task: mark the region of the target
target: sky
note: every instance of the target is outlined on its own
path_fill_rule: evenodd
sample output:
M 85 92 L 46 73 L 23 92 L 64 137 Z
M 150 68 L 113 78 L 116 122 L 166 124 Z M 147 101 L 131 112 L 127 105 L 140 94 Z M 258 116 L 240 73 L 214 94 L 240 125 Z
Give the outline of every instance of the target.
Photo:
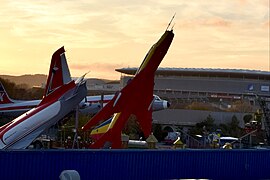
M 164 32 L 172 16 L 176 13 L 174 29 L 175 36 L 172 44 L 160 67 L 179 68 L 210 68 L 233 69 L 244 69 L 270 71 L 269 48 L 269 29 L 270 25 L 269 16 L 269 0 L 192 0 L 188 1 L 184 0 L 128 0 L 45 0 L 0 0 L 0 74 L 11 75 L 36 74 L 48 74 L 51 57 L 54 51 L 63 46 L 66 50 L 66 55 L 72 77 L 78 77 L 89 71 L 87 78 L 102 78 L 116 80 L 120 79 L 120 74 L 114 69 L 129 67 L 138 67 L 151 46 L 156 42 Z

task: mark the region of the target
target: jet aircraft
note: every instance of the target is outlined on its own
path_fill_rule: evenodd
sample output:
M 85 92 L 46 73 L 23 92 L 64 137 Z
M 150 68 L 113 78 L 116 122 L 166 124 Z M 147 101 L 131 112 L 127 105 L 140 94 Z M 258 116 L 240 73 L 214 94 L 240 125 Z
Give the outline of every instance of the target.
M 66 60 L 64 47 L 60 47 L 52 56 L 50 68 L 43 99 L 41 101 L 38 106 L 28 111 L 0 128 L 0 149 L 24 149 L 28 147 L 32 141 L 36 138 L 45 130 L 49 128 L 56 123 L 65 116 L 71 111 L 85 98 L 87 91 L 85 82 L 82 77 L 75 81 L 71 79 L 71 78 L 67 62 Z
M 81 128 L 85 131 L 91 129 L 91 130 L 96 127 L 110 118 L 112 118 L 106 131 L 99 139 L 90 145 L 90 148 L 104 148 L 108 146 L 112 148 L 121 148 L 121 132 L 127 121 L 131 115 L 135 115 L 140 125 L 145 137 L 147 137 L 150 135 L 152 126 L 152 109 L 151 107 L 154 101 L 153 95 L 154 81 L 155 72 L 162 60 L 166 54 L 170 46 L 174 36 L 173 30 L 168 30 L 169 25 L 165 32 L 158 41 L 158 42 L 153 45 L 147 54 L 132 80 L 128 82 L 128 83 L 120 92 L 116 93 L 112 100 L 100 111 Z
M 2 83 L 0 81 L 0 117 L 11 117 L 15 118 L 35 107 L 42 101 L 40 100 L 15 100 L 11 98 L 10 98 L 4 87 Z M 91 96 L 86 96 L 79 104 L 79 112 L 86 115 L 93 115 L 95 114 L 103 107 L 113 98 L 114 94 L 108 94 L 110 95 L 106 95 L 100 96 L 101 95 Z M 168 101 L 160 99 L 157 95 L 153 95 L 155 99 L 155 100 L 152 107 L 153 111 L 157 111 L 165 109 L 167 109 L 170 105 Z
M 5 117 L 11 117 L 15 118 L 35 107 L 39 105 L 42 100 L 15 100 L 9 97 L 9 96 L 4 87 L 2 83 L 0 81 L 0 116 Z M 102 99 L 101 100 L 101 96 L 86 96 L 79 104 L 79 112 L 80 112 L 84 114 L 94 114 L 98 112 L 101 108 L 101 104 L 105 105 L 109 101 L 112 99 L 113 95 L 104 95 Z

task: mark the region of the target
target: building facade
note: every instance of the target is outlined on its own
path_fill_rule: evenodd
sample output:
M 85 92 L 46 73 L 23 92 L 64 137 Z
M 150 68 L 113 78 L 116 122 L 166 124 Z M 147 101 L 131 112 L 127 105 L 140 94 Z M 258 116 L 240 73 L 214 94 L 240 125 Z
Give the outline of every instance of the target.
M 244 126 L 243 117 L 245 114 L 254 112 L 258 108 L 258 104 L 256 101 L 256 96 L 262 97 L 270 101 L 270 72 L 266 71 L 245 70 L 225 69 L 212 69 L 190 68 L 160 68 L 156 71 L 154 93 L 172 102 L 172 108 L 168 110 L 153 113 L 153 119 L 154 123 L 173 125 L 193 126 L 197 123 L 203 121 L 209 115 L 213 116 L 217 123 L 225 123 L 231 120 L 231 116 L 236 116 L 240 122 L 240 126 Z M 137 68 L 121 68 L 123 69 L 115 69 L 122 74 L 120 82 L 120 87 L 125 85 L 128 80 L 135 74 Z M 200 106 L 211 107 L 207 109 L 195 111 L 191 109 L 185 111 L 187 104 L 199 102 Z M 245 104 L 245 105 L 235 108 L 238 100 Z M 251 107 L 244 107 L 249 105 Z

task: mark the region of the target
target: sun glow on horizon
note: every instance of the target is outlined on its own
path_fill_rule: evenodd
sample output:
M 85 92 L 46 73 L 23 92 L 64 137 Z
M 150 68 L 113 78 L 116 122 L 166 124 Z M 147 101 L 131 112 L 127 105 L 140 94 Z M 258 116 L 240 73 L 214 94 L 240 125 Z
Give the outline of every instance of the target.
M 0 46 L 0 74 L 14 75 L 31 74 L 48 74 L 51 56 L 55 50 L 64 45 L 66 50 L 66 54 L 72 76 L 78 77 L 89 71 L 88 77 L 111 79 L 119 79 L 120 75 L 115 69 L 126 67 L 138 67 L 151 46 L 157 41 L 164 31 L 172 15 L 176 12 L 174 31 L 175 37 L 171 46 L 160 67 L 200 68 L 247 69 L 255 70 L 270 71 L 269 42 L 269 0 L 251 0 L 191 1 L 179 1 L 175 0 L 169 1 L 146 1 L 142 4 L 138 1 L 126 1 L 122 0 L 110 2 L 102 1 L 93 1 L 89 2 L 84 0 L 68 1 L 39 1 L 27 0 L 17 1 L 1 0 L 0 13 L 0 35 L 1 39 Z

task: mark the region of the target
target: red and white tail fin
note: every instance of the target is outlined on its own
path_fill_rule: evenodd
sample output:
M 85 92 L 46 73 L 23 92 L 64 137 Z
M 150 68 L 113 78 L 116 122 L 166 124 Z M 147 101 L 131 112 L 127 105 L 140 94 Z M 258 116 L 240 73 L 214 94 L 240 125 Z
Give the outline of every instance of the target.
M 0 104 L 4 104 L 13 103 L 13 100 L 10 98 L 9 97 L 2 83 L 0 81 Z
M 64 47 L 60 47 L 52 56 L 51 63 L 49 73 L 47 80 L 45 92 L 44 97 L 45 97 L 56 89 L 63 85 L 68 83 L 72 80 L 64 52 L 66 52 L 65 51 Z

